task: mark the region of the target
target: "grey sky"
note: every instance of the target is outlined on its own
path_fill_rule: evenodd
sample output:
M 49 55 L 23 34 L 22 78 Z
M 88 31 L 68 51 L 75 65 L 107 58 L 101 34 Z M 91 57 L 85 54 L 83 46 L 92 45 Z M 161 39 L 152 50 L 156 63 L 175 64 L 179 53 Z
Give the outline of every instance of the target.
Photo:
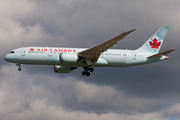
M 0 0 L 0 50 L 0 108 L 0 119 L 3 120 L 42 120 L 46 119 L 69 120 L 75 119 L 80 120 L 88 119 L 101 120 L 107 119 L 124 120 L 153 120 L 157 120 L 161 119 L 168 120 L 180 119 L 180 83 L 179 78 L 180 58 L 179 54 L 180 36 L 179 32 L 180 10 L 179 6 L 180 1 L 176 0 L 172 1 L 166 0 L 135 0 L 137 1 L 128 0 L 61 0 Z M 161 50 L 164 51 L 173 48 L 177 49 L 173 53 L 169 54 L 170 59 L 160 62 L 146 65 L 123 68 L 96 68 L 93 74 L 89 77 L 83 77 L 81 73 L 83 69 L 79 68 L 69 74 L 56 74 L 53 70 L 53 66 L 48 66 L 22 65 L 23 70 L 19 72 L 14 64 L 5 62 L 2 58 L 11 50 L 19 47 L 30 46 L 44 46 L 67 47 L 90 47 L 102 42 L 110 39 L 126 31 L 136 28 L 139 28 L 119 42 L 114 49 L 135 49 L 139 47 L 154 33 L 162 26 L 170 26 Z

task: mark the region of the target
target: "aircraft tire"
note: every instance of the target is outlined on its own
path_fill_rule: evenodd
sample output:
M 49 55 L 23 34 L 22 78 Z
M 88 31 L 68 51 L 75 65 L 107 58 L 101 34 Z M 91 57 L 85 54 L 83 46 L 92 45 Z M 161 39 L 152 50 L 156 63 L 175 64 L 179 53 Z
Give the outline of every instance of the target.
M 18 67 L 18 70 L 21 71 L 23 69 L 20 67 Z
M 83 76 L 86 75 L 86 71 L 83 71 L 82 74 Z
M 92 72 L 94 71 L 94 68 L 89 68 L 89 71 Z
M 90 76 L 90 72 L 86 72 L 86 76 Z

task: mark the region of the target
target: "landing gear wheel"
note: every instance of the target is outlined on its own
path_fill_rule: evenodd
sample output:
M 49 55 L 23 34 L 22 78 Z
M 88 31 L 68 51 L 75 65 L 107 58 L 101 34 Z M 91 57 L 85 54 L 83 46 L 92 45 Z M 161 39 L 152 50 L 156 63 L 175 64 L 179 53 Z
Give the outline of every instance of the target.
M 84 71 L 82 73 L 83 77 L 85 74 L 86 76 L 90 76 L 90 72 Z
M 83 66 L 84 70 L 82 73 L 83 77 L 84 75 L 89 76 L 90 76 L 91 73 L 89 73 L 94 71 L 94 67 L 93 69 L 90 65 L 89 67 L 84 67 Z M 89 72 L 88 73 L 88 71 L 89 71 Z
M 89 68 L 89 71 L 92 72 L 94 71 L 94 68 Z
M 83 71 L 82 74 L 83 76 L 86 75 L 86 71 Z
M 18 70 L 21 71 L 23 69 L 20 67 L 18 67 Z
M 90 76 L 90 72 L 86 72 L 86 76 Z

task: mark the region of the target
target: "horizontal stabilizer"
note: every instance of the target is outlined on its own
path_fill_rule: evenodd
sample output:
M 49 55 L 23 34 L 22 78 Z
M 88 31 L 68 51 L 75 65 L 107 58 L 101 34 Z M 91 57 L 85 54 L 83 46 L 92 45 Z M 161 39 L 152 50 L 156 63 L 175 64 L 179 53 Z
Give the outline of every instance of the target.
M 168 54 L 176 49 L 170 49 L 172 50 L 168 50 L 154 55 L 153 55 L 146 58 L 152 58 L 162 56 Z

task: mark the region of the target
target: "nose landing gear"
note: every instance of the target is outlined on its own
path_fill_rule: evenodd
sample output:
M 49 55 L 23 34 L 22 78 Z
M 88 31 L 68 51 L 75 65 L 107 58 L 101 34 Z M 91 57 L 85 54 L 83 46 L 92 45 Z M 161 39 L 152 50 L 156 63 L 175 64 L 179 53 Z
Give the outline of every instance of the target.
M 18 69 L 20 72 L 22 70 L 21 65 L 20 63 L 16 63 L 17 66 L 19 66 Z
M 20 71 L 23 69 L 19 66 L 18 69 Z

